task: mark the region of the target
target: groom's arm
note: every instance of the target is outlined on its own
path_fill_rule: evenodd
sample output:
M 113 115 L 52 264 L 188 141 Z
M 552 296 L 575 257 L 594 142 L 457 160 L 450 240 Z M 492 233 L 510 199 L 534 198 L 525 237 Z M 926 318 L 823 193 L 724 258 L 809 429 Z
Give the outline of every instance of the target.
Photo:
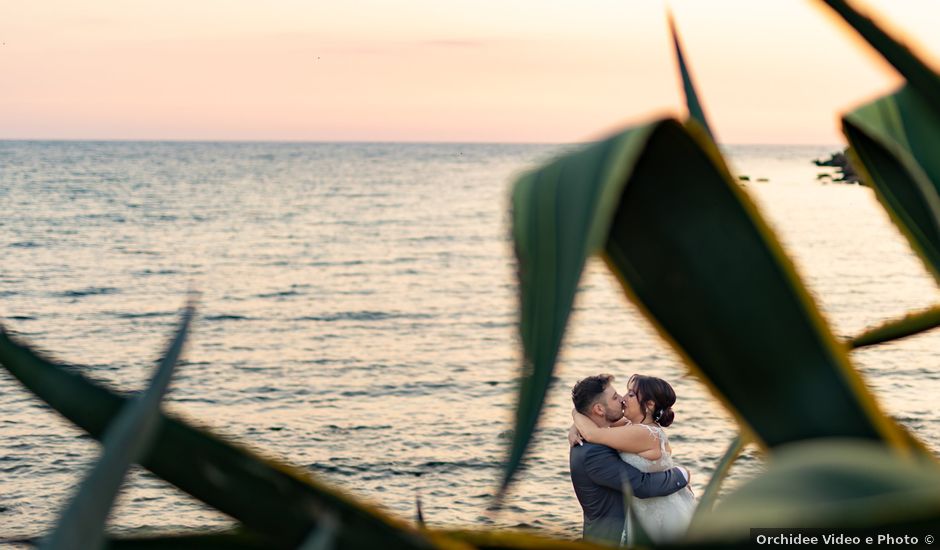
M 678 467 L 663 472 L 645 473 L 622 461 L 616 451 L 607 447 L 596 445 L 592 445 L 585 455 L 585 473 L 597 484 L 618 491 L 622 491 L 623 482 L 629 483 L 635 497 L 644 498 L 663 496 L 673 493 L 686 486 L 689 482 Z

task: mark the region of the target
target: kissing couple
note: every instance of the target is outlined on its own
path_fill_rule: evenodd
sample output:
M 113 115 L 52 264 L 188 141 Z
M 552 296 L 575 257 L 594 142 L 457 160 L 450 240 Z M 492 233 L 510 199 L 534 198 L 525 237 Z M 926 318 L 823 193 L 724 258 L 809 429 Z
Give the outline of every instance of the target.
M 662 379 L 635 374 L 629 378 L 625 395 L 620 395 L 613 387 L 614 376 L 603 374 L 588 377 L 576 383 L 572 391 L 574 423 L 569 431 L 571 480 L 584 515 L 583 537 L 587 540 L 614 545 L 633 544 L 635 540 L 635 528 L 625 512 L 623 488 L 628 483 L 633 495 L 630 505 L 644 532 L 657 544 L 677 540 L 685 534 L 695 508 L 695 499 L 689 487 L 690 474 L 687 469 L 673 465 L 670 446 L 664 429 L 672 424 L 674 417 L 672 406 L 677 399 L 673 388 Z

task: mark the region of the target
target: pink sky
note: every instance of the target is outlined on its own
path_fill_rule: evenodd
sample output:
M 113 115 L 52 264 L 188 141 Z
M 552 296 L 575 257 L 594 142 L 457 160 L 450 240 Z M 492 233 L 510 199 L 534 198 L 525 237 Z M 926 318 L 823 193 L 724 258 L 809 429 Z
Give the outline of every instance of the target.
M 566 142 L 588 140 L 612 129 L 658 115 L 684 113 L 661 1 L 649 0 L 517 0 L 509 3 L 486 0 L 354 0 L 335 2 L 300 0 L 73 1 L 6 2 L 0 20 L 0 139 L 152 139 Z M 674 0 L 670 1 L 703 99 L 720 140 L 727 143 L 839 143 L 837 114 L 898 85 L 895 75 L 815 2 L 794 0 Z M 855 1 L 879 15 L 930 60 L 940 49 L 940 34 L 934 31 L 940 8 L 934 0 Z

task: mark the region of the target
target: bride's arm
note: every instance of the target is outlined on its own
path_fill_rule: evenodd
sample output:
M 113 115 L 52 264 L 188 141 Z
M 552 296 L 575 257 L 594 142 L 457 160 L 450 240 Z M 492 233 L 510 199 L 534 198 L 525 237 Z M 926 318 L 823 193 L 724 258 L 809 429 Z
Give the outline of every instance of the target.
M 611 426 L 620 426 L 632 424 L 631 423 L 626 417 L 624 417 L 619 420 L 615 422 L 612 423 Z
M 604 428 L 599 427 L 586 416 L 574 410 L 573 415 L 575 426 L 585 440 L 610 447 L 622 452 L 638 453 L 652 449 L 656 446 L 656 440 L 648 430 L 640 426 L 627 425 L 623 426 Z

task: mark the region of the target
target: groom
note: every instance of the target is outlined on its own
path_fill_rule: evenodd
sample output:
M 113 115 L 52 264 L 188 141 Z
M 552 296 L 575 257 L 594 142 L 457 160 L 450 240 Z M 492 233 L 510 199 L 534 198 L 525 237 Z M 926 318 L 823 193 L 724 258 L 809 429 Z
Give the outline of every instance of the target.
M 644 473 L 622 461 L 617 451 L 606 446 L 586 442 L 572 446 L 570 450 L 570 473 L 575 492 L 583 510 L 583 539 L 610 544 L 619 545 L 625 521 L 624 497 L 621 491 L 624 483 L 629 483 L 635 497 L 642 498 L 666 496 L 688 485 L 688 471 L 678 467 L 663 472 Z M 612 387 L 613 376 L 603 374 L 585 378 L 577 383 L 571 391 L 575 409 L 589 417 L 600 427 L 608 427 L 623 418 L 623 398 Z

